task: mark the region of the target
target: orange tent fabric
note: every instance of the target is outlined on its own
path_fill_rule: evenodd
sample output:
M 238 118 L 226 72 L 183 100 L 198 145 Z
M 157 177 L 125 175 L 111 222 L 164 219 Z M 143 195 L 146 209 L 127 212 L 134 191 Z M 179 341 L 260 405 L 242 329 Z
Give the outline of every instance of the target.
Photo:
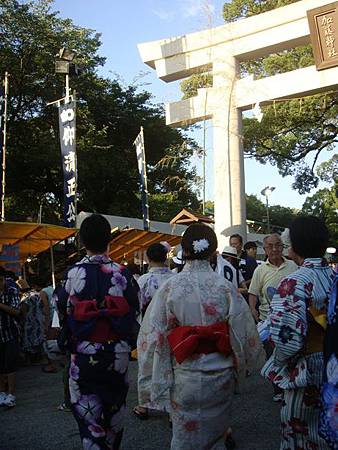
M 0 222 L 0 251 L 3 244 L 14 245 L 19 245 L 19 254 L 20 262 L 23 263 L 29 255 L 34 256 L 48 249 L 63 240 L 76 234 L 77 229 L 47 224 L 26 223 L 14 222 Z

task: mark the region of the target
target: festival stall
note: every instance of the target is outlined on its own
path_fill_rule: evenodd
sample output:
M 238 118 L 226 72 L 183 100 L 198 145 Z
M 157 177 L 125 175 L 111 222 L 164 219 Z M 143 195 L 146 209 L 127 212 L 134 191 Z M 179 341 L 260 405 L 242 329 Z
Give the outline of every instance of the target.
M 77 229 L 73 228 L 68 228 L 56 225 L 31 223 L 9 222 L 0 222 L 0 264 L 10 270 L 18 271 L 27 260 L 34 257 L 40 253 L 50 249 L 51 264 L 52 272 L 52 279 L 54 285 L 54 265 L 53 246 L 58 243 L 76 234 Z

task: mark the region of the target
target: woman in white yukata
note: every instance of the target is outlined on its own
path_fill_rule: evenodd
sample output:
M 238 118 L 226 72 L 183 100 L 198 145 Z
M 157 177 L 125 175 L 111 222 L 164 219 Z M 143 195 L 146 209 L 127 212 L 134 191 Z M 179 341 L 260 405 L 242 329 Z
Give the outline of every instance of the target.
M 171 450 L 225 449 L 225 438 L 229 423 L 230 408 L 234 391 L 234 381 L 235 369 L 243 373 L 248 365 L 252 369 L 252 364 L 261 368 L 263 354 L 256 328 L 244 299 L 236 293 L 231 284 L 222 277 L 214 273 L 209 263 L 209 258 L 215 253 L 217 246 L 217 239 L 213 230 L 204 224 L 194 224 L 187 229 L 182 239 L 182 247 L 186 263 L 182 272 L 171 278 L 160 287 L 149 306 L 138 337 L 139 379 L 139 398 L 145 406 L 165 409 L 170 413 L 173 426 Z

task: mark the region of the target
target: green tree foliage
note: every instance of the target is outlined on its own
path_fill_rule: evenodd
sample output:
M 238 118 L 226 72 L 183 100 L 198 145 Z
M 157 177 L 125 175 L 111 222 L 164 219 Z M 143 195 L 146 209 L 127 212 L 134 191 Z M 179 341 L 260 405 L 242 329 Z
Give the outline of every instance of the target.
M 197 95 L 197 90 L 200 88 L 212 87 L 212 75 L 208 73 L 200 73 L 202 74 L 197 73 L 182 81 L 180 87 L 183 93 L 183 100 Z
M 269 212 L 270 220 L 271 224 L 277 227 L 285 228 L 289 226 L 290 222 L 298 215 L 299 211 L 291 208 L 285 207 L 278 205 L 269 206 Z M 266 214 L 266 205 L 254 195 L 250 195 L 246 194 L 246 201 L 247 219 L 260 223 L 264 223 L 267 219 Z M 209 213 L 213 214 L 214 208 L 214 204 L 211 200 L 206 202 L 206 207 Z
M 0 0 L 0 75 L 7 70 L 10 75 L 6 202 L 6 219 L 11 220 L 24 220 L 28 217 L 36 220 L 41 202 L 43 206 L 43 220 L 47 222 L 57 222 L 61 219 L 63 196 L 63 181 L 58 126 L 58 115 L 55 107 L 46 104 L 65 95 L 63 76 L 54 74 L 54 56 L 63 47 L 77 50 L 76 62 L 85 69 L 78 77 L 71 77 L 71 86 L 77 93 L 77 142 L 79 185 L 79 210 L 94 211 L 110 214 L 133 216 L 140 216 L 139 181 L 135 150 L 133 142 L 142 124 L 144 128 L 151 207 L 151 218 L 167 220 L 177 213 L 181 204 L 196 209 L 199 204 L 194 188 L 197 179 L 196 174 L 189 164 L 190 157 L 198 151 L 197 144 L 179 131 L 166 126 L 162 108 L 153 104 L 149 93 L 140 91 L 136 86 L 124 86 L 116 79 L 107 79 L 99 76 L 97 70 L 106 60 L 97 54 L 101 44 L 100 35 L 94 31 L 76 26 L 70 19 L 63 19 L 56 13 L 51 11 L 52 0 L 19 1 L 15 0 Z
M 294 179 L 293 187 L 303 194 L 310 191 L 318 185 L 319 178 L 315 171 L 316 162 L 322 152 L 332 150 L 338 142 L 338 92 L 328 92 L 306 98 L 280 102 L 276 102 L 272 105 L 263 107 L 263 119 L 260 124 L 255 118 L 243 118 L 244 150 L 247 156 L 254 158 L 263 164 L 268 162 L 276 166 L 282 176 L 293 175 Z M 308 45 L 272 54 L 254 61 L 248 61 L 241 64 L 242 77 L 252 74 L 256 78 L 261 78 L 283 73 L 312 65 L 313 61 L 312 46 Z M 225 22 L 230 22 L 262 13 L 283 6 L 293 3 L 298 0 L 231 0 L 224 4 L 223 13 Z M 183 84 L 184 98 L 195 94 L 196 90 L 195 86 L 202 87 L 207 79 L 210 85 L 210 78 L 205 75 L 198 82 L 198 74 L 192 81 L 186 80 Z
M 294 3 L 299 0 L 236 0 L 232 0 L 232 1 L 225 3 L 223 7 L 223 15 L 226 21 L 229 22 L 237 20 L 254 15 L 260 14 L 270 10 L 290 4 Z
M 330 234 L 330 242 L 332 245 L 337 246 L 338 238 L 338 207 L 337 194 L 336 190 L 337 186 L 333 186 L 331 189 L 325 188 L 318 191 L 313 195 L 308 197 L 303 205 L 302 209 L 302 213 L 309 215 L 314 215 L 322 218 L 325 222 L 329 230 Z

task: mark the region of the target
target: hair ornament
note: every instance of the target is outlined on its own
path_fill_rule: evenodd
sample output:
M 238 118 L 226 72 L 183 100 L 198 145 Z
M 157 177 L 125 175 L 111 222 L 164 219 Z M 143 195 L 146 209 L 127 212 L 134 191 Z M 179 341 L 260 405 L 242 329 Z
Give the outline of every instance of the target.
M 209 242 L 207 239 L 203 238 L 204 239 L 201 239 L 193 241 L 193 248 L 195 253 L 199 253 L 205 250 L 209 247 Z

